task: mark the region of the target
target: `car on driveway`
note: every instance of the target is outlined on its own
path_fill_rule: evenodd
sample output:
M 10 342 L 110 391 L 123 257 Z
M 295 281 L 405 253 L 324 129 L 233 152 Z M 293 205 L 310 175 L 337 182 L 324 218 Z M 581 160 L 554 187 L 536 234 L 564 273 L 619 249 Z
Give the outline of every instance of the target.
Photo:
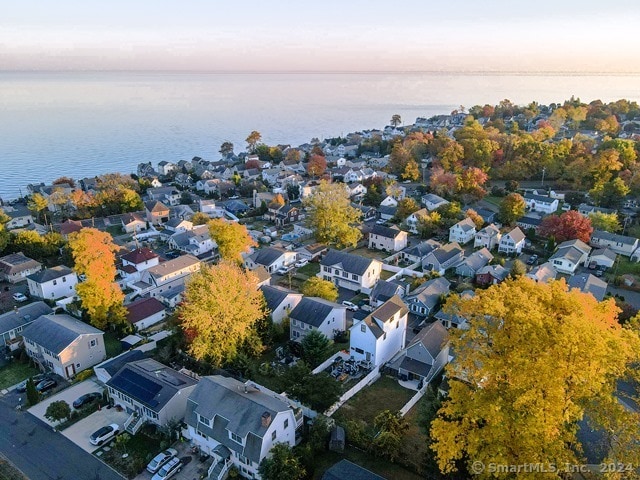
M 28 300 L 27 295 L 26 297 L 23 293 L 17 292 L 15 293 L 13 293 L 12 298 L 17 302 L 24 302 Z
M 351 302 L 346 300 L 342 302 L 343 307 L 344 306 L 347 307 L 347 310 L 356 311 L 358 311 L 358 306 Z
M 301 259 L 295 263 L 295 267 L 298 268 L 303 267 L 308 264 L 308 260 L 306 259 Z
M 100 446 L 107 440 L 117 435 L 120 431 L 119 425 L 115 424 L 112 424 L 105 426 L 96 431 L 91 435 L 89 440 L 92 445 Z
M 46 374 L 38 374 L 32 377 L 31 377 L 35 385 L 39 384 L 42 381 L 46 378 Z M 26 392 L 26 387 L 28 380 L 28 379 L 24 380 L 24 381 L 17 385 L 16 390 L 17 392 L 22 393 Z
M 102 394 L 99 392 L 91 392 L 81 396 L 73 402 L 73 407 L 77 409 L 81 408 L 83 406 L 91 403 L 102 398 Z
M 283 266 L 276 271 L 277 274 L 281 275 L 285 275 L 292 271 L 295 268 L 292 266 Z
M 534 254 L 530 256 L 526 263 L 529 265 L 534 265 L 536 264 L 538 260 L 538 255 L 536 254 Z
M 174 449 L 170 448 L 155 456 L 149 463 L 146 468 L 148 472 L 153 474 L 157 472 L 163 466 L 169 461 L 173 458 L 177 456 L 178 452 Z
M 55 388 L 58 384 L 56 380 L 46 378 L 40 382 L 36 385 L 36 390 L 41 393 L 42 393 L 51 389 Z
M 165 480 L 171 477 L 181 470 L 182 466 L 182 462 L 179 458 L 175 457 L 164 464 L 160 469 L 152 478 L 152 480 Z

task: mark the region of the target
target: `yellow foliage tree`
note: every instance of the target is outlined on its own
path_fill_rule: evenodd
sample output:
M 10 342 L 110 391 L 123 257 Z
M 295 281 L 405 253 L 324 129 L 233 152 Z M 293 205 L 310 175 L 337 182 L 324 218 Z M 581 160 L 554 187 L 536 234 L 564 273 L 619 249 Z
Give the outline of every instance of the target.
M 189 351 L 195 358 L 208 361 L 217 366 L 233 359 L 244 344 L 259 342 L 256 331 L 256 323 L 266 315 L 266 308 L 263 294 L 257 287 L 257 277 L 250 271 L 246 272 L 233 262 L 223 261 L 213 266 L 204 265 L 200 271 L 192 276 L 187 285 L 184 295 L 184 301 L 177 311 L 189 345 Z
M 311 277 L 304 282 L 301 288 L 301 292 L 306 296 L 317 297 L 334 302 L 338 299 L 338 290 L 335 284 L 329 281 L 316 277 Z
M 448 396 L 431 426 L 432 448 L 442 472 L 453 472 L 460 463 L 480 478 L 515 478 L 511 473 L 495 474 L 477 467 L 493 464 L 509 465 L 540 464 L 561 466 L 580 464 L 580 445 L 576 437 L 579 423 L 585 416 L 605 427 L 613 448 L 608 457 L 620 462 L 637 462 L 639 458 L 637 440 L 640 436 L 638 414 L 625 409 L 616 398 L 616 381 L 634 372 L 633 367 L 640 359 L 640 344 L 637 332 L 622 327 L 616 322 L 618 310 L 613 300 L 598 303 L 592 295 L 569 289 L 563 280 L 541 285 L 527 278 L 508 281 L 485 290 L 478 290 L 473 298 L 452 298 L 444 308 L 468 319 L 470 328 L 453 332 L 451 346 L 456 352 L 456 360 L 445 368 L 450 387 Z
M 229 222 L 220 218 L 211 220 L 208 224 L 211 238 L 216 241 L 221 259 L 239 263 L 243 263 L 242 253 L 249 252 L 251 248 L 257 245 L 248 232 L 245 226 L 235 222 Z

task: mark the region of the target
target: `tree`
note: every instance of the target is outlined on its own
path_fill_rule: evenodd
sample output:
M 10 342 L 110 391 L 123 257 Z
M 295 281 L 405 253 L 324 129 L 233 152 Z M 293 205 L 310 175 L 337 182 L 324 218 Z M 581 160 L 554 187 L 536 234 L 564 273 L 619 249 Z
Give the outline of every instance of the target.
M 285 443 L 277 443 L 270 449 L 270 455 L 262 460 L 259 467 L 259 473 L 264 480 L 301 480 L 306 477 L 306 471 L 304 467 L 289 445 Z
M 295 185 L 289 184 L 287 186 L 287 196 L 291 202 L 292 201 L 298 199 L 300 196 L 300 189 L 299 185 Z
M 455 195 L 458 189 L 458 178 L 457 174 L 451 172 L 447 172 L 441 168 L 433 168 L 431 174 L 429 184 L 432 191 L 438 195 L 450 198 Z
M 220 218 L 209 221 L 208 225 L 211 238 L 217 242 L 219 253 L 222 259 L 239 263 L 243 262 L 242 254 L 250 251 L 251 247 L 257 246 L 256 242 L 250 236 L 246 227 L 236 222 L 229 222 L 223 219 Z
M 308 162 L 307 166 L 307 170 L 308 174 L 314 178 L 321 175 L 325 172 L 327 165 L 326 158 L 322 155 L 312 154 Z
M 317 241 L 324 243 L 335 245 L 339 248 L 343 248 L 351 246 L 356 246 L 362 235 L 358 227 L 361 217 L 361 211 L 351 205 L 349 195 L 343 184 L 329 183 L 323 180 L 313 194 L 305 199 L 303 203 L 307 210 L 307 221 L 310 228 L 314 230 Z
M 324 412 L 338 400 L 342 391 L 339 383 L 332 377 L 328 374 L 324 372 L 317 374 L 311 374 L 308 366 L 303 362 L 297 362 L 302 364 L 301 368 L 305 373 L 300 374 L 298 371 L 290 372 L 294 374 L 298 372 L 298 375 L 295 382 L 286 390 L 288 394 L 302 403 L 319 412 Z
M 374 446 L 376 450 L 393 461 L 399 455 L 401 444 L 403 434 L 408 428 L 408 424 L 405 419 L 401 416 L 399 412 L 392 412 L 389 410 L 384 410 L 377 415 L 374 420 L 374 424 L 380 433 L 374 440 Z
M 26 386 L 26 392 L 27 400 L 30 406 L 36 405 L 40 400 L 40 394 L 37 390 L 33 378 L 30 377 L 27 381 Z
M 586 243 L 590 241 L 593 230 L 590 219 L 581 215 L 576 211 L 570 210 L 559 216 L 555 215 L 549 215 L 542 220 L 539 230 L 540 234 L 544 237 L 552 237 L 556 242 L 560 243 L 567 240 L 578 239 Z
M 184 300 L 178 309 L 178 316 L 189 343 L 188 352 L 199 360 L 205 360 L 217 366 L 233 359 L 246 341 L 253 340 L 257 337 L 255 326 L 257 321 L 265 316 L 265 306 L 263 293 L 257 288 L 257 278 L 251 271 L 245 272 L 235 262 L 223 261 L 213 266 L 203 265 L 200 271 L 192 275 L 186 287 Z
M 515 259 L 512 264 L 509 274 L 511 278 L 517 278 L 522 276 L 526 274 L 527 271 L 526 266 L 521 260 L 517 259 Z
M 72 188 L 75 188 L 76 184 L 75 185 L 75 180 L 67 176 L 63 176 L 56 179 L 52 182 L 52 185 L 68 185 Z
M 417 162 L 412 159 L 406 163 L 404 170 L 401 175 L 402 180 L 409 180 L 414 182 L 419 180 L 421 176 L 419 168 Z
M 228 141 L 224 141 L 221 145 L 219 151 L 220 154 L 224 157 L 226 157 L 232 154 L 234 150 L 234 146 L 232 142 Z M 248 143 L 248 138 L 247 141 Z
M 36 216 L 36 220 L 40 221 L 41 217 L 41 213 L 48 207 L 48 201 L 41 194 L 36 192 L 29 197 L 27 204 L 28 209 L 33 212 L 34 212 Z
M 505 197 L 501 203 L 499 209 L 499 217 L 502 222 L 507 225 L 511 225 L 525 214 L 526 208 L 526 203 L 523 197 L 517 193 L 511 193 Z
M 605 182 L 596 183 L 593 189 L 590 190 L 589 194 L 597 205 L 609 208 L 618 208 L 622 203 L 624 197 L 630 192 L 629 188 L 620 177 L 617 177 L 612 180 Z
M 579 463 L 580 444 L 577 437 L 578 424 L 586 415 L 607 438 L 602 444 L 613 446 L 606 456 L 620 462 L 637 461 L 639 430 L 636 413 L 630 412 L 618 401 L 617 380 L 629 375 L 638 377 L 633 365 L 640 359 L 638 331 L 622 327 L 616 322 L 617 310 L 612 299 L 599 303 L 592 295 L 569 289 L 563 280 L 542 284 L 526 278 L 507 281 L 484 290 L 477 290 L 474 298 L 455 298 L 446 303 L 445 312 L 455 307 L 458 313 L 469 320 L 469 330 L 451 332 L 451 348 L 458 353 L 456 360 L 445 368 L 450 387 L 448 395 L 431 427 L 432 447 L 443 474 L 464 466 L 481 478 L 516 478 L 507 472 L 501 475 L 471 470 L 472 463 L 518 465 L 531 462 L 549 465 L 574 465 Z
M 2 252 L 7 246 L 9 242 L 10 236 L 9 232 L 6 228 L 6 223 L 10 222 L 10 217 L 6 214 L 0 208 L 0 252 Z
M 211 219 L 208 215 L 202 212 L 197 212 L 192 216 L 191 221 L 194 226 L 203 225 L 207 224 Z
M 283 195 L 279 193 L 272 198 L 271 205 L 273 205 L 277 207 L 280 207 L 285 205 L 285 201 Z
M 307 279 L 303 284 L 300 291 L 306 296 L 322 298 L 329 301 L 334 302 L 338 299 L 338 290 L 336 285 L 330 281 L 321 278 L 316 276 L 314 276 Z
M 615 233 L 621 230 L 621 226 L 616 213 L 605 213 L 596 211 L 589 214 L 588 216 L 591 222 L 593 229 L 596 230 L 606 231 L 611 233 Z
M 306 335 L 305 335 L 301 342 L 302 352 L 302 357 L 304 361 L 314 368 L 329 357 L 330 349 L 330 341 L 323 333 L 318 330 L 313 330 Z
M 476 210 L 469 208 L 466 212 L 466 217 L 470 218 L 474 223 L 476 227 L 477 230 L 480 230 L 484 224 L 484 220 L 482 216 L 477 213 Z
M 394 127 L 394 128 L 401 124 L 402 122 L 401 116 L 398 114 L 393 114 L 390 121 L 390 125 Z
M 56 422 L 60 421 L 64 419 L 68 419 L 71 415 L 71 409 L 68 403 L 63 400 L 58 400 L 50 403 L 47 408 L 45 413 L 45 417 L 51 421 Z
M 410 215 L 420 209 L 420 207 L 415 199 L 411 197 L 406 197 L 399 201 L 395 215 L 396 218 L 401 221 L 406 219 Z
M 404 146 L 402 142 L 396 141 L 392 149 L 389 160 L 388 165 L 389 170 L 394 174 L 400 176 L 405 170 L 408 164 L 412 159 L 411 152 Z
M 246 144 L 247 142 L 249 152 L 254 153 L 256 149 L 262 138 L 261 134 L 257 131 L 252 131 L 246 139 Z

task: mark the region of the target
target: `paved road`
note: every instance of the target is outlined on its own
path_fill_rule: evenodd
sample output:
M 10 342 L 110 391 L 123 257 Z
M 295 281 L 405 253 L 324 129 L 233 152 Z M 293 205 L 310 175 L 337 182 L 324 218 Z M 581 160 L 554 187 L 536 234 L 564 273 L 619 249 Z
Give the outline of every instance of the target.
M 18 394 L 12 392 L 0 398 L 0 451 L 31 480 L 120 480 L 124 478 L 91 455 L 85 452 L 61 434 L 54 431 L 43 422 L 28 413 L 23 411 L 19 412 L 15 410 L 18 400 Z

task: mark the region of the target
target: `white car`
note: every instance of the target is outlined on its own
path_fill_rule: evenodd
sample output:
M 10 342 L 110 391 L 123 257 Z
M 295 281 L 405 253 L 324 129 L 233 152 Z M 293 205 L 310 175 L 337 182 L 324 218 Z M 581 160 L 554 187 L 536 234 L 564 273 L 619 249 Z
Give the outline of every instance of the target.
M 289 272 L 293 270 L 293 266 L 283 266 L 276 271 L 277 274 L 281 275 L 285 275 L 289 273 Z
M 119 425 L 115 424 L 111 424 L 101 428 L 95 432 L 90 436 L 90 443 L 93 445 L 99 446 L 103 444 L 107 440 L 111 439 L 111 438 L 116 436 L 120 431 Z
M 386 222 L 386 220 L 382 219 L 380 219 L 376 221 L 376 224 L 380 225 L 384 225 Z
M 12 295 L 13 299 L 17 302 L 24 302 L 28 300 L 28 299 L 24 294 L 17 292 Z
M 170 460 L 175 457 L 176 457 L 178 453 L 175 449 L 170 448 L 155 456 L 149 463 L 146 468 L 147 471 L 153 474 L 155 473 Z
M 302 267 L 308 264 L 308 260 L 306 259 L 301 259 L 295 263 L 295 267 L 298 268 Z
M 165 480 L 171 477 L 181 470 L 182 464 L 181 460 L 177 457 L 173 457 L 161 467 L 159 471 L 152 477 L 152 480 Z
M 343 305 L 349 310 L 354 311 L 358 311 L 358 306 L 353 303 L 349 301 L 343 301 L 342 304 Z

